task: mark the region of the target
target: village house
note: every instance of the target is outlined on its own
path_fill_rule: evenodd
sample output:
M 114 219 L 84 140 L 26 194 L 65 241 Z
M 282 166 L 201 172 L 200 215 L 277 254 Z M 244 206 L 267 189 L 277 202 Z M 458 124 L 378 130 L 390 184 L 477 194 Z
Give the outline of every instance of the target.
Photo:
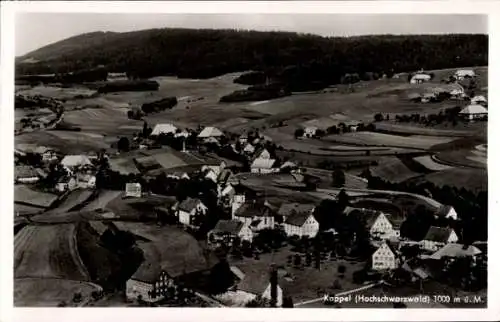
M 230 247 L 233 243 L 236 238 L 239 238 L 240 241 L 247 241 L 251 243 L 253 240 L 253 233 L 251 229 L 246 225 L 242 222 L 238 220 L 219 220 L 213 229 L 207 235 L 208 239 L 208 243 L 213 246 L 225 245 Z
M 295 236 L 313 238 L 316 236 L 319 230 L 319 224 L 314 215 L 308 212 L 303 212 L 293 211 L 286 219 L 284 223 L 284 229 L 287 236 Z
M 384 213 L 369 209 L 361 208 L 357 208 L 348 206 L 344 210 L 344 215 L 349 216 L 353 216 L 357 218 L 360 222 L 364 223 L 367 230 L 372 238 L 389 239 L 400 238 L 400 226 L 403 221 L 403 218 L 398 218 L 394 215 Z
M 474 70 L 468 70 L 462 69 L 464 70 L 457 70 L 454 75 L 454 76 L 458 81 L 463 80 L 466 78 L 472 78 L 476 76 Z
M 425 250 L 434 252 L 445 245 L 451 243 L 455 243 L 458 241 L 458 237 L 455 232 L 452 228 L 431 226 L 428 231 L 421 243 L 421 245 Z
M 485 106 L 487 105 L 487 99 L 482 95 L 478 95 L 471 98 L 471 104 L 477 104 Z
M 96 187 L 96 176 L 88 173 L 77 173 L 76 176 L 77 186 L 78 188 L 87 189 L 92 189 Z
M 61 161 L 61 165 L 69 171 L 72 172 L 86 168 L 92 166 L 92 163 L 90 159 L 85 155 L 66 155 Z
M 18 166 L 15 166 L 14 177 L 15 175 L 15 183 L 22 183 L 29 184 L 38 182 L 40 178 L 39 179 L 39 174 L 34 167 L 30 166 L 22 165 Z
M 60 192 L 70 191 L 75 189 L 78 187 L 76 178 L 74 176 L 68 175 L 64 175 L 66 176 L 61 177 L 56 184 L 55 189 Z
M 482 119 L 486 118 L 488 114 L 488 110 L 483 106 L 478 104 L 471 104 L 462 109 L 459 113 L 459 117 L 460 116 L 464 119 L 470 121 L 475 120 Z
M 243 151 L 244 153 L 250 155 L 254 153 L 255 152 L 255 148 L 252 144 L 248 143 L 244 146 Z
M 307 138 L 311 138 L 315 136 L 317 131 L 318 131 L 318 128 L 314 126 L 307 126 L 309 127 L 305 127 L 304 130 L 303 137 Z
M 168 134 L 170 133 L 175 134 L 177 130 L 177 126 L 176 128 L 173 124 L 167 123 L 163 123 L 165 124 L 157 124 L 152 131 L 151 135 L 154 136 L 158 136 L 161 134 Z
M 55 150 L 51 148 L 43 146 L 39 146 L 33 151 L 36 153 L 41 155 L 44 162 L 48 162 L 52 161 L 57 160 L 57 154 Z
M 236 192 L 234 188 L 231 184 L 227 183 L 229 184 L 223 185 L 219 184 L 217 188 L 218 190 L 218 194 L 219 202 L 223 205 L 229 207 L 232 205 Z
M 206 215 L 208 209 L 200 200 L 196 198 L 192 198 L 188 197 L 183 201 L 179 203 L 175 207 L 177 213 L 177 217 L 180 223 L 189 226 L 197 226 L 199 223 L 198 219 Z
M 139 198 L 142 196 L 141 189 L 141 184 L 139 183 L 127 183 L 126 182 L 125 197 L 132 197 Z
M 272 293 L 271 290 L 272 286 L 268 274 L 260 272 L 247 272 L 242 281 L 236 285 L 236 292 L 239 293 L 240 297 L 243 297 L 245 302 L 247 303 L 259 297 L 268 301 L 271 301 L 272 297 Z M 278 281 L 276 284 L 276 306 L 281 307 L 283 303 L 283 291 Z
M 470 257 L 474 258 L 482 253 L 478 248 L 473 245 L 466 246 L 462 244 L 456 243 L 448 243 L 434 253 L 428 258 L 436 260 L 447 259 L 452 259 L 460 257 Z
M 265 148 L 260 148 L 256 150 L 253 157 L 254 161 L 256 159 L 271 159 L 271 155 L 269 151 Z
M 396 251 L 391 248 L 388 243 L 383 242 L 378 248 L 372 255 L 372 270 L 387 270 L 396 269 L 397 265 Z
M 306 213 L 313 214 L 315 209 L 315 205 L 313 204 L 309 204 L 289 203 L 282 203 L 277 212 L 277 216 L 278 222 L 284 223 L 288 217 L 292 215 L 292 213 L 296 212 L 299 213 Z
M 198 135 L 198 138 L 203 139 L 205 139 L 211 137 L 216 138 L 221 137 L 224 135 L 223 132 L 216 128 L 211 126 L 207 126 L 209 127 L 205 127 Z
M 280 171 L 279 170 L 279 168 L 273 168 L 274 165 L 276 161 L 275 159 L 261 158 L 256 158 L 258 159 L 254 159 L 250 167 L 252 173 L 267 174 Z
M 242 145 L 248 142 L 248 135 L 246 134 L 242 134 L 238 139 L 239 143 Z
M 431 80 L 431 76 L 427 74 L 421 73 L 417 73 L 410 79 L 410 83 L 413 84 L 418 84 L 430 81 Z
M 241 221 L 246 226 L 250 227 L 251 230 L 255 232 L 259 231 L 263 229 L 274 229 L 275 227 L 274 213 L 271 205 L 264 201 L 258 201 L 252 200 L 239 205 L 237 209 L 233 212 L 233 219 Z
M 458 217 L 457 213 L 453 207 L 448 205 L 443 205 L 438 211 L 438 216 L 454 220 L 458 220 Z

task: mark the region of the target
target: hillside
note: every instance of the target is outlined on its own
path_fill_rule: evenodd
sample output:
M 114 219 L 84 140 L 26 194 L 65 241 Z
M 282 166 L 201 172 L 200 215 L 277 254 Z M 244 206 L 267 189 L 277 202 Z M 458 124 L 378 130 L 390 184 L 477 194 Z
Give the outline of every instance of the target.
M 44 47 L 18 58 L 16 69 L 17 74 L 41 74 L 73 71 L 103 65 L 111 72 L 127 72 L 132 75 L 146 78 L 162 75 L 173 75 L 190 78 L 207 78 L 231 72 L 250 70 L 263 70 L 269 75 L 278 78 L 298 87 L 303 83 L 328 84 L 338 84 L 347 73 L 358 73 L 361 78 L 379 76 L 385 73 L 389 75 L 395 72 L 413 71 L 421 68 L 432 69 L 487 65 L 488 35 L 432 35 L 398 36 L 330 37 L 284 32 L 268 32 L 221 30 L 153 29 L 125 33 L 99 32 L 80 35 Z

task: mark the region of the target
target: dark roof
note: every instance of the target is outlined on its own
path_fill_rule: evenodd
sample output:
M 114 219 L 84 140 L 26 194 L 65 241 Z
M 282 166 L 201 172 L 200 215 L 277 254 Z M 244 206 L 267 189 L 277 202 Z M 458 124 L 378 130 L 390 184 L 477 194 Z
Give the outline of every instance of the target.
M 240 217 L 256 217 L 271 216 L 273 215 L 271 205 L 264 201 L 249 201 L 244 204 L 236 211 L 235 216 Z
M 295 212 L 302 213 L 310 213 L 314 210 L 315 206 L 314 204 L 309 204 L 289 203 L 285 203 L 280 206 L 278 213 L 279 215 L 287 217 L 291 215 L 291 214 Z
M 265 271 L 245 272 L 245 275 L 242 281 L 237 285 L 237 289 L 250 293 L 260 295 L 264 292 L 270 283 L 270 276 L 269 272 Z
M 286 218 L 285 223 L 288 224 L 296 226 L 301 227 L 312 214 L 309 212 L 293 212 Z
M 216 225 L 212 231 L 214 233 L 221 233 L 238 234 L 242 228 L 244 223 L 238 220 L 219 220 Z
M 449 228 L 445 228 L 441 227 L 431 226 L 428 231 L 424 239 L 425 240 L 439 242 L 446 242 L 453 231 L 453 229 Z
M 201 200 L 197 198 L 191 198 L 189 197 L 187 198 L 179 204 L 178 208 L 181 210 L 188 212 L 190 212 L 194 209 L 195 209 L 198 204 L 201 203 Z

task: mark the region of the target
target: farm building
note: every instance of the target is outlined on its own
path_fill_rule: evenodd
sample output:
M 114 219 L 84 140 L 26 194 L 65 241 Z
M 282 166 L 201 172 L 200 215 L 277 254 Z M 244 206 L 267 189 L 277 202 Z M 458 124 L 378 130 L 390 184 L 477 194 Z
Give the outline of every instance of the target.
M 437 251 L 441 247 L 447 244 L 451 243 L 455 243 L 458 241 L 458 237 L 455 232 L 452 228 L 445 228 L 441 227 L 431 226 L 428 231 L 421 243 L 424 249 L 428 251 Z
M 253 233 L 249 226 L 238 220 L 219 220 L 215 226 L 208 234 L 208 243 L 212 245 L 224 245 L 231 246 L 234 240 L 238 238 L 242 241 L 244 240 L 252 243 L 253 237 Z
M 295 235 L 301 237 L 305 236 L 310 238 L 314 238 L 317 234 L 319 230 L 319 225 L 318 221 L 314 217 L 314 215 L 307 211 L 303 212 L 293 211 L 286 219 L 284 223 L 284 229 L 287 236 L 293 236 Z
M 34 153 L 40 154 L 42 156 L 42 160 L 45 161 L 52 161 L 57 159 L 57 155 L 55 150 L 51 148 L 43 146 L 38 146 L 34 151 Z
M 66 168 L 71 170 L 74 169 L 81 168 L 92 165 L 92 163 L 88 157 L 89 156 L 83 155 L 67 155 L 61 160 L 61 164 Z
M 454 75 L 454 77 L 458 80 L 462 80 L 466 78 L 472 78 L 476 76 L 474 70 L 468 70 L 464 69 L 462 70 L 457 70 Z
M 242 145 L 248 142 L 248 135 L 246 134 L 241 134 L 243 135 L 239 136 L 238 140 L 241 145 L 242 143 Z
M 96 176 L 91 174 L 86 174 L 78 173 L 76 176 L 77 187 L 85 189 L 91 189 L 96 187 Z
M 161 134 L 166 134 L 170 133 L 175 134 L 177 130 L 177 126 L 176 128 L 173 124 L 168 123 L 165 123 L 161 124 L 157 124 L 154 128 L 151 134 L 151 135 L 155 136 L 159 136 Z
M 318 131 L 318 128 L 314 126 L 307 126 L 309 127 L 305 127 L 304 130 L 303 137 L 310 138 L 315 136 L 317 131 Z
M 478 248 L 472 245 L 466 246 L 462 244 L 454 243 L 450 243 L 445 245 L 434 253 L 428 258 L 432 259 L 439 260 L 446 258 L 471 257 L 474 257 L 482 253 Z
M 343 214 L 347 216 L 352 216 L 364 224 L 371 237 L 377 237 L 385 239 L 393 238 L 397 238 L 401 235 L 399 230 L 402 220 L 397 220 L 393 219 L 391 215 L 381 212 L 369 209 L 361 208 L 356 208 L 348 206 L 344 210 Z
M 467 120 L 473 120 L 482 119 L 486 118 L 488 114 L 488 110 L 484 107 L 482 105 L 476 104 L 471 104 L 461 110 L 459 113 L 460 116 Z
M 245 302 L 249 302 L 255 299 L 259 296 L 264 299 L 270 301 L 273 293 L 271 290 L 272 286 L 271 281 L 268 274 L 261 272 L 247 272 L 241 282 L 237 284 L 236 289 L 237 289 L 236 293 L 241 293 L 241 297 L 245 297 Z M 276 306 L 279 307 L 283 304 L 283 291 L 281 287 L 277 281 L 275 290 L 276 298 Z
M 223 133 L 218 129 L 214 127 L 208 126 L 210 127 L 206 127 L 198 134 L 198 138 L 220 137 L 223 136 Z
M 416 74 L 410 79 L 410 83 L 413 84 L 418 84 L 430 81 L 431 80 L 431 76 L 427 74 L 419 73 L 420 74 Z
M 255 148 L 252 144 L 248 143 L 247 143 L 243 149 L 243 152 L 247 154 L 253 154 L 255 152 Z
M 271 157 L 270 153 L 269 152 L 266 148 L 260 148 L 255 151 L 253 159 L 270 159 Z
M 471 104 L 487 105 L 487 99 L 482 95 L 478 95 L 471 98 Z
M 60 192 L 69 191 L 73 190 L 77 188 L 77 181 L 75 177 L 73 176 L 66 175 L 66 176 L 61 177 L 56 184 L 55 189 Z
M 185 225 L 192 226 L 197 226 L 197 219 L 203 216 L 207 213 L 208 209 L 200 200 L 196 198 L 192 198 L 188 197 L 177 205 L 173 207 L 175 207 L 177 211 L 177 215 L 179 222 Z
M 139 183 L 127 183 L 126 186 L 125 193 L 125 197 L 133 197 L 140 198 L 142 194 L 141 193 L 141 184 Z
M 384 242 L 379 247 L 372 255 L 372 270 L 389 270 L 397 268 L 397 263 L 396 252 L 390 246 L 390 245 Z
M 258 158 L 252 162 L 250 169 L 251 167 L 251 172 L 254 173 L 266 174 L 274 172 L 275 172 L 280 169 L 274 169 L 273 166 L 275 164 L 276 160 L 272 159 Z
M 269 203 L 265 202 L 255 201 L 249 201 L 239 205 L 236 209 L 236 206 L 233 206 L 234 211 L 233 215 L 233 219 L 237 220 L 241 222 L 246 226 L 250 227 L 254 231 L 258 231 L 264 229 L 274 229 L 275 225 L 274 214 L 272 207 Z
M 35 183 L 39 181 L 39 175 L 35 168 L 34 168 L 30 166 L 22 165 L 20 166 L 15 166 L 14 172 L 15 180 L 16 183 L 24 183 L 26 184 Z

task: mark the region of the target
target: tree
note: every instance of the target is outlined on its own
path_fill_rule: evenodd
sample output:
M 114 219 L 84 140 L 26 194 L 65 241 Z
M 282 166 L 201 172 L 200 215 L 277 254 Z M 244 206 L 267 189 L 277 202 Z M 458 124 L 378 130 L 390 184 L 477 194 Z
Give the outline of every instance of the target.
M 304 134 L 304 129 L 300 128 L 298 129 L 296 129 L 294 133 L 295 138 L 302 137 Z
M 117 145 L 118 151 L 123 152 L 128 152 L 130 149 L 130 144 L 129 139 L 125 137 L 121 137 L 118 141 Z
M 382 114 L 380 113 L 378 113 L 374 115 L 374 120 L 375 122 L 379 122 L 383 121 L 384 118 Z
M 146 138 L 149 136 L 148 127 L 148 123 L 146 122 L 143 123 L 142 135 L 145 139 Z
M 345 185 L 345 175 L 343 171 L 339 169 L 336 169 L 332 174 L 332 186 L 335 187 L 339 188 Z

